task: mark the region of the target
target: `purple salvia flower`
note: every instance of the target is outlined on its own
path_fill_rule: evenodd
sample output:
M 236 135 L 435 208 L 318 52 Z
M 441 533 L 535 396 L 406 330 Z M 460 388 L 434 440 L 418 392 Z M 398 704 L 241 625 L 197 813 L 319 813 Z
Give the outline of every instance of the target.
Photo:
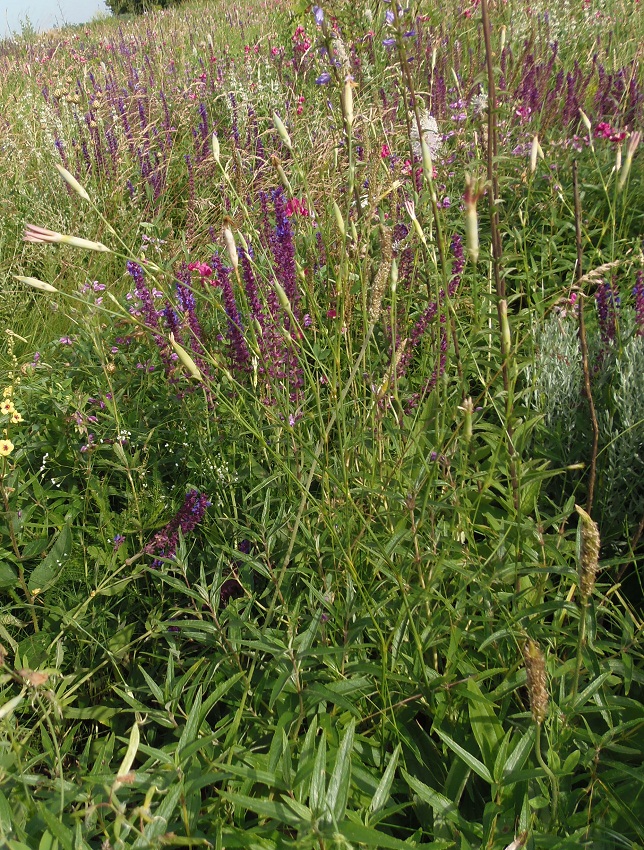
M 135 292 L 141 303 L 141 308 L 146 324 L 151 328 L 158 328 L 158 316 L 152 296 L 144 281 L 144 271 L 140 265 L 132 261 L 128 261 L 126 265 L 127 270 L 134 280 L 135 286 Z
M 229 270 L 221 261 L 218 255 L 213 255 L 211 264 L 216 273 L 216 284 L 221 288 L 224 307 L 228 320 L 229 344 L 229 359 L 234 368 L 242 372 L 247 371 L 250 360 L 250 356 L 243 333 L 241 320 L 229 274 Z
M 617 322 L 616 308 L 619 303 L 619 296 L 614 295 L 610 282 L 602 281 L 598 286 L 595 295 L 601 339 L 605 344 L 609 344 L 615 338 Z
M 299 315 L 298 307 L 300 298 L 295 263 L 295 250 L 290 220 L 286 213 L 286 207 L 283 190 L 280 188 L 272 191 L 272 195 L 275 212 L 276 224 L 272 245 L 278 279 L 288 298 L 296 320 Z
M 54 143 L 56 148 L 58 151 L 62 161 L 63 165 L 69 170 L 69 166 L 64 147 L 62 140 L 59 138 L 57 138 Z
M 461 238 L 458 234 L 454 234 L 450 246 L 454 259 L 452 266 L 452 277 L 448 287 L 449 296 L 453 297 L 460 283 L 461 275 L 465 265 L 465 257 Z
M 190 532 L 202 521 L 206 510 L 211 504 L 206 495 L 201 493 L 194 488 L 186 495 L 184 504 L 180 510 L 166 526 L 154 535 L 153 539 L 145 546 L 145 553 L 158 556 L 151 566 L 155 567 L 160 566 L 161 562 L 158 557 L 169 558 L 174 557 L 179 540 L 179 531 L 184 536 Z

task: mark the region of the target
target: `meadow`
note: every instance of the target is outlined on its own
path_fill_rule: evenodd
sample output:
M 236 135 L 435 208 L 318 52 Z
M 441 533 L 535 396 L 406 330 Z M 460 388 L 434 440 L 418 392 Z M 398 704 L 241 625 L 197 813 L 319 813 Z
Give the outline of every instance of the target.
M 644 691 L 642 578 L 644 562 L 644 81 L 644 17 L 638 0 L 488 0 L 320 2 L 198 0 L 180 7 L 0 42 L 0 370 L 0 845 L 11 850 L 109 850 L 160 847 L 487 850 L 644 848 Z

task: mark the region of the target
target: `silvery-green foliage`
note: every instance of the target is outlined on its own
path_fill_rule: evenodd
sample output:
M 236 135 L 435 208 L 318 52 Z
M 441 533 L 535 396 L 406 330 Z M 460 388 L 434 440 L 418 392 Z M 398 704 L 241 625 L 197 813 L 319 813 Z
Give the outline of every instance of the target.
M 609 410 L 603 411 L 600 421 L 602 443 L 607 446 L 607 459 L 603 466 L 605 470 L 604 483 L 608 510 L 611 515 L 620 516 L 626 511 L 631 520 L 638 521 L 644 507 L 644 495 L 639 485 L 644 478 L 644 385 L 641 378 L 644 373 L 644 337 L 632 336 L 623 346 L 616 360 L 611 383 Z
M 533 378 L 535 406 L 544 413 L 546 426 L 568 435 L 568 446 L 573 433 L 573 429 L 577 408 L 581 398 L 583 382 L 583 375 L 579 342 L 577 334 L 577 323 L 575 317 L 564 311 L 553 311 L 546 320 L 541 328 L 536 331 L 536 353 Z

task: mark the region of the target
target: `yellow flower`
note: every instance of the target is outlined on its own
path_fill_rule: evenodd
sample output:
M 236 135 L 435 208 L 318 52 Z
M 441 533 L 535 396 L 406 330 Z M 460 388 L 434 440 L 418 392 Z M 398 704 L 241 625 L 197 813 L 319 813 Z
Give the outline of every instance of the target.
M 13 402 L 9 400 L 5 400 L 0 405 L 0 413 L 4 415 L 10 415 L 15 412 L 15 408 Z
M 8 439 L 3 439 L 5 440 L 0 440 L 0 456 L 8 456 L 12 452 L 14 448 L 14 444 Z
M 3 396 L 4 398 L 11 397 L 13 393 L 13 386 L 9 386 L 3 389 Z
M 14 411 L 11 417 L 11 421 L 13 424 L 17 424 L 24 421 L 22 416 L 18 411 Z

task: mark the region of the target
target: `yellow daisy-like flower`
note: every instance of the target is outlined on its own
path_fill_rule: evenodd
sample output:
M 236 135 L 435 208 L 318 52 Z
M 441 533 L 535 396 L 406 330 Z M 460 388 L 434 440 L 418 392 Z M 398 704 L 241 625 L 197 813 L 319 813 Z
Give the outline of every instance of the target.
M 3 439 L 5 440 L 0 440 L 0 456 L 8 456 L 12 452 L 14 448 L 14 444 L 8 439 Z
M 8 399 L 0 404 L 0 412 L 4 415 L 10 415 L 15 412 L 15 408 L 13 402 Z
M 12 415 L 10 420 L 13 424 L 17 424 L 24 421 L 23 417 L 22 416 L 18 411 L 14 411 Z

